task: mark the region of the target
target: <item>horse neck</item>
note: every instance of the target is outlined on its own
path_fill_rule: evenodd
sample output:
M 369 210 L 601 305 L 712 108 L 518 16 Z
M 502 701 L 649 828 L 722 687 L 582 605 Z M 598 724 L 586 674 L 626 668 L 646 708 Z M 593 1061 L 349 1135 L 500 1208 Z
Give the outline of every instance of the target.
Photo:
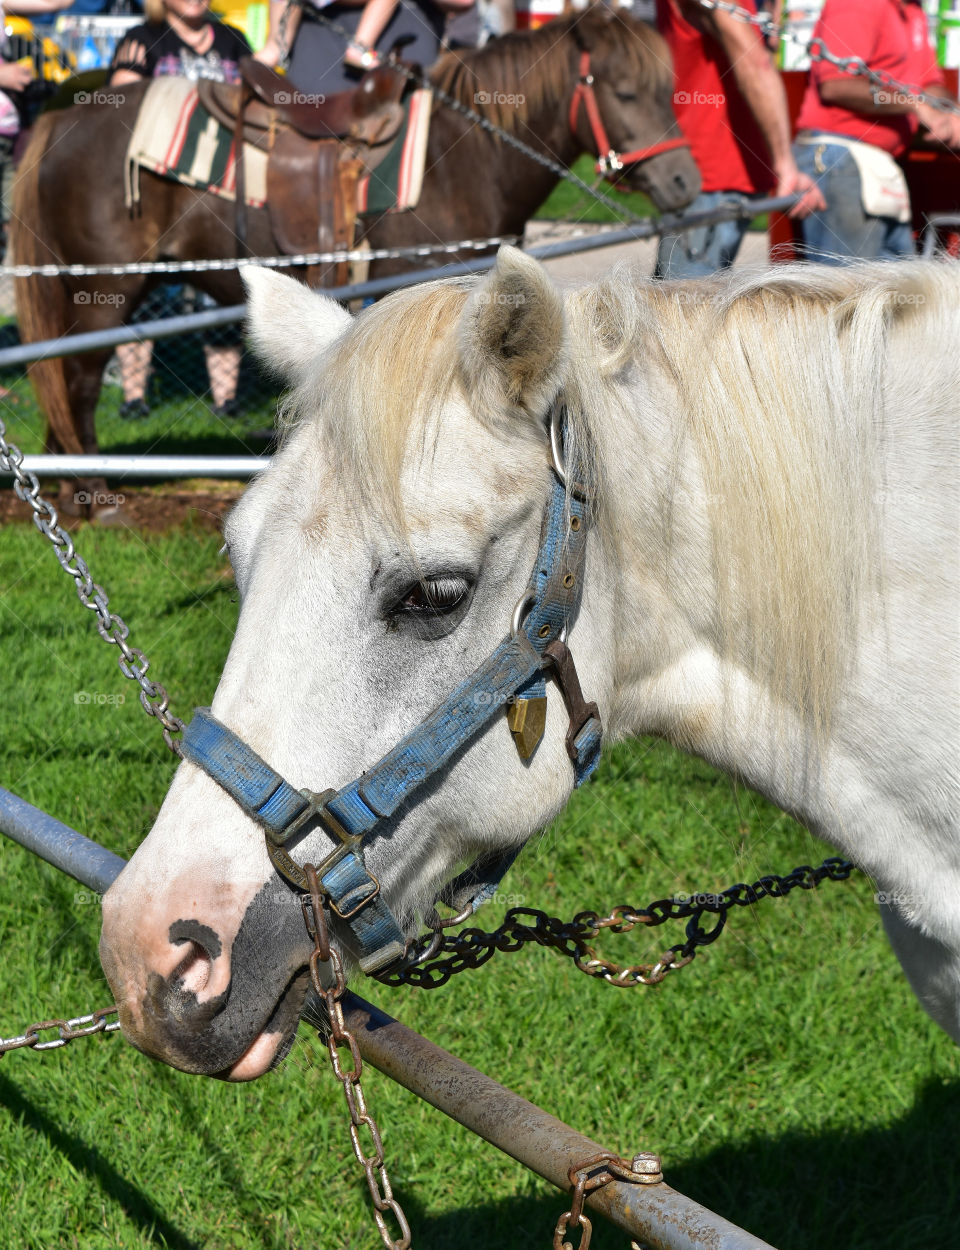
M 645 382 L 620 409 L 603 456 L 609 493 L 598 541 L 591 545 L 583 603 L 589 613 L 593 597 L 601 605 L 593 627 L 600 634 L 588 645 L 611 659 L 606 686 L 606 715 L 612 737 L 656 734 L 746 779 L 787 810 L 801 810 L 810 780 L 806 773 L 820 745 L 814 717 L 792 710 L 777 673 L 761 676 L 765 642 L 750 600 L 735 581 L 718 584 L 715 518 L 698 453 L 690 445 L 681 397 L 665 377 L 648 390 Z M 604 390 L 598 378 L 595 395 Z
M 503 139 L 489 133 L 477 131 L 493 150 L 488 162 L 496 174 L 487 190 L 488 198 L 497 201 L 500 233 L 522 233 L 525 224 L 558 183 L 560 177 L 554 169 L 542 164 Z M 560 94 L 546 93 L 527 116 L 523 125 L 507 131 L 553 164 L 569 168 L 581 153 L 581 146 L 569 125 L 569 112 L 578 72 L 578 53 L 573 39 L 569 35 L 555 43 L 545 55 L 564 59 L 566 70 L 562 77 L 564 86 Z M 466 78 L 475 82 L 479 91 L 487 89 L 483 71 L 484 63 L 492 58 L 494 46 L 474 54 L 462 53 Z M 435 121 L 449 116 L 449 124 L 462 130 L 472 129 L 475 124 L 448 112 L 442 105 Z M 526 39 L 522 47 L 530 46 L 532 66 L 541 53 L 537 41 Z M 495 119 L 490 108 L 484 109 L 474 103 L 469 106 Z M 444 140 L 444 151 L 449 145 Z

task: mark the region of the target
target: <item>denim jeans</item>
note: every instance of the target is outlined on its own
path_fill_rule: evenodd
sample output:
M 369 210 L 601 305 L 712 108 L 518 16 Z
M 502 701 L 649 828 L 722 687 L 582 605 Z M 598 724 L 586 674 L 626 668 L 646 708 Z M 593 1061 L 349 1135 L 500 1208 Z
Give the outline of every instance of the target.
M 676 234 L 666 234 L 661 237 L 657 254 L 655 277 L 663 279 L 680 279 L 706 276 L 732 265 L 750 221 L 742 219 L 702 227 Z M 716 208 L 732 198 L 738 201 L 742 198 L 741 193 L 722 191 L 700 193 L 684 211 L 691 213 Z
M 795 144 L 794 153 L 798 168 L 817 182 L 827 203 L 826 211 L 812 214 L 799 223 L 803 241 L 803 258 L 835 265 L 847 264 L 853 258 L 876 259 L 895 259 L 915 254 L 915 249 L 910 221 L 903 224 L 895 219 L 868 215 L 862 207 L 860 173 L 849 150 L 840 144 Z

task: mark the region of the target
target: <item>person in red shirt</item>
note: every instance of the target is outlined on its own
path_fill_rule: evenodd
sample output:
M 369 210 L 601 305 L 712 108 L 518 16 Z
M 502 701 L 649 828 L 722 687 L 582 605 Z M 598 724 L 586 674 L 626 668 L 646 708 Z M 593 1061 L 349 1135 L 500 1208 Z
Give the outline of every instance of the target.
M 919 131 L 952 149 L 960 148 L 960 115 L 939 109 L 922 97 L 948 96 L 929 40 L 927 20 L 921 5 L 913 0 L 827 0 L 813 35 L 834 56 L 862 56 L 868 67 L 891 77 L 908 88 L 905 92 L 879 86 L 863 76 L 853 76 L 824 61 L 814 61 L 799 117 L 795 150 L 798 166 L 817 180 L 828 205 L 800 223 L 807 258 L 840 265 L 855 257 L 890 259 L 914 253 L 910 201 L 902 170 L 897 164 Z
M 657 0 L 657 25 L 673 55 L 675 80 L 674 111 L 704 180 L 701 193 L 687 211 L 713 208 L 730 197 L 806 194 L 790 214 L 799 217 L 823 206 L 823 199 L 809 175 L 799 170 L 791 150 L 789 117 L 782 82 L 758 29 L 726 12 L 705 9 L 695 0 Z M 704 276 L 732 264 L 748 225 L 747 218 L 662 237 L 658 251 L 656 277 L 665 278 Z M 755 13 L 754 0 L 738 0 L 743 8 Z

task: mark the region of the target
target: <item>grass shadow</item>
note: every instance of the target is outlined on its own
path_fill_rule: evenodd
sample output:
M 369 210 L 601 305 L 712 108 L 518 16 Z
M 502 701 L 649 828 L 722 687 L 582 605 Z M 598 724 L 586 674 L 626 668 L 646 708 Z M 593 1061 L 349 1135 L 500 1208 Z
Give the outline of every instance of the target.
M 108 1198 L 120 1206 L 129 1220 L 158 1245 L 173 1250 L 200 1250 L 199 1246 L 166 1219 L 148 1197 L 136 1186 L 117 1172 L 97 1147 L 64 1130 L 25 1096 L 12 1081 L 0 1074 L 0 1103 L 32 1130 L 46 1138 L 50 1145 L 65 1158 L 76 1171 L 94 1179 Z
M 954 1243 L 960 1207 L 960 1143 L 955 1128 L 960 1119 L 960 1084 L 933 1080 L 922 1087 L 911 1110 L 884 1130 L 871 1129 L 862 1133 L 828 1130 L 811 1135 L 793 1131 L 777 1138 L 759 1137 L 711 1152 L 691 1162 L 673 1168 L 666 1161 L 666 1178 L 672 1187 L 781 1250 L 904 1250 L 941 1250 Z M 419 1208 L 414 1194 L 397 1193 L 410 1218 L 415 1243 L 437 1250 L 457 1250 L 464 1245 L 493 1245 L 504 1248 L 545 1244 L 566 1203 L 562 1194 L 520 1196 L 486 1207 L 460 1209 L 434 1216 Z M 625 1235 L 598 1217 L 594 1222 L 592 1250 L 622 1250 Z

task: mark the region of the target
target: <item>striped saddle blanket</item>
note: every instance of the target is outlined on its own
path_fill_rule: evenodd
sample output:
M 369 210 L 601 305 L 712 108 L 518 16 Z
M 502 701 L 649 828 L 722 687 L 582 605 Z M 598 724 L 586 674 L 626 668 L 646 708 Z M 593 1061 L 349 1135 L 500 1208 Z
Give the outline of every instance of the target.
M 125 202 L 129 210 L 140 202 L 140 168 L 233 201 L 236 197 L 236 158 L 233 135 L 200 105 L 195 84 L 181 77 L 161 77 L 153 80 L 147 89 L 127 149 L 124 174 Z M 379 156 L 375 167 L 359 180 L 357 212 L 371 215 L 415 208 L 422 188 L 432 100 L 430 90 L 416 90 L 405 99 L 405 120 L 385 155 Z M 270 154 L 245 143 L 244 154 L 244 199 L 250 207 L 264 208 L 267 196 L 267 165 Z

